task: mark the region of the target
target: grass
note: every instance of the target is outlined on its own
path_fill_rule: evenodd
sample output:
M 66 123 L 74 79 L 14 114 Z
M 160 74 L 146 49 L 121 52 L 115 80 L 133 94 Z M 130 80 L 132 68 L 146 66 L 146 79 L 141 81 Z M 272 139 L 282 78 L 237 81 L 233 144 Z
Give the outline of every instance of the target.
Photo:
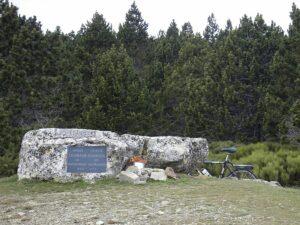
M 29 180 L 24 180 L 18 181 L 17 175 L 13 176 L 4 178 L 0 178 L 0 193 L 4 193 L 8 195 L 10 194 L 43 193 L 60 192 L 73 191 L 78 190 L 78 191 L 87 189 L 91 190 L 101 188 L 105 188 L 114 186 L 115 187 L 121 187 L 132 186 L 128 183 L 121 183 L 116 179 L 110 178 L 99 180 L 93 183 L 86 182 L 82 180 L 72 182 L 62 183 L 51 181 Z M 165 182 L 160 182 L 151 180 L 147 182 L 147 186 L 163 186 L 161 187 L 172 185 L 188 185 L 191 181 L 189 177 L 185 175 L 182 175 L 180 180 L 169 179 Z
M 5 178 L 0 178 L 0 193 L 13 194 L 37 193 L 41 193 L 62 192 L 76 190 L 83 190 L 89 188 L 94 188 L 104 186 L 118 185 L 120 183 L 114 179 L 105 179 L 97 182 L 93 184 L 80 180 L 78 181 L 65 183 L 61 183 L 53 181 L 26 180 L 18 181 L 17 175 Z
M 300 218 L 300 189 L 273 187 L 251 181 L 243 181 L 211 178 L 207 179 L 183 176 L 178 180 L 169 180 L 165 182 L 149 182 L 145 185 L 133 185 L 125 183 L 121 183 L 114 179 L 102 180 L 92 184 L 81 181 L 63 184 L 54 182 L 30 181 L 20 181 L 15 176 L 0 179 L 0 225 L 2 220 L 3 224 L 18 224 L 20 221 L 25 224 L 31 224 L 33 220 L 39 224 L 55 223 L 56 218 L 59 224 L 73 224 L 74 221 L 64 220 L 67 212 L 81 224 L 98 221 L 99 217 L 104 221 L 115 219 L 132 224 L 299 224 Z M 47 211 L 47 216 L 41 220 L 35 215 L 28 215 L 24 218 L 10 212 L 11 207 L 20 211 L 36 211 L 38 216 L 41 212 Z M 64 208 L 64 214 L 60 214 L 60 208 Z M 167 202 L 167 206 L 162 206 L 161 202 Z M 7 211 L 6 214 L 1 215 L 1 211 Z M 51 198 L 51 202 L 46 201 Z
M 78 190 L 78 191 L 87 189 L 91 190 L 101 188 L 105 188 L 114 186 L 115 187 L 121 187 L 132 186 L 128 183 L 121 183 L 117 180 L 112 178 L 103 179 L 98 181 L 94 183 L 89 183 L 82 180 L 71 182 L 65 183 L 61 183 L 53 181 L 26 180 L 18 181 L 17 175 L 12 176 L 4 178 L 0 178 L 0 193 L 5 193 L 6 195 L 15 194 L 45 193 L 58 192 L 74 191 Z M 184 185 L 190 183 L 190 179 L 186 176 L 183 175 L 182 179 L 176 180 L 168 179 L 166 182 L 148 181 L 147 185 L 154 187 L 158 185 L 160 186 L 179 185 Z

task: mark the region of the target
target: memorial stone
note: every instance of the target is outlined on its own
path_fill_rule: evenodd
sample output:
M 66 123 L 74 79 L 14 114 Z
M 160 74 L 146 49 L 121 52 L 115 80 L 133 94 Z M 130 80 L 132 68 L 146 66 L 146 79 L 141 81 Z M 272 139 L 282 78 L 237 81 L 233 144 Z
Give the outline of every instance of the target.
M 22 141 L 19 159 L 18 175 L 19 179 L 26 179 L 55 180 L 63 182 L 81 179 L 88 180 L 98 179 L 109 176 L 114 177 L 124 170 L 130 159 L 134 156 L 142 156 L 147 162 L 147 167 L 152 167 L 164 169 L 169 166 L 173 168 L 177 172 L 186 172 L 190 171 L 205 160 L 208 154 L 208 147 L 207 140 L 203 138 L 195 138 L 166 136 L 152 137 L 127 134 L 121 135 L 108 131 L 103 131 L 79 129 L 64 129 L 49 128 L 45 129 L 33 130 L 26 133 Z

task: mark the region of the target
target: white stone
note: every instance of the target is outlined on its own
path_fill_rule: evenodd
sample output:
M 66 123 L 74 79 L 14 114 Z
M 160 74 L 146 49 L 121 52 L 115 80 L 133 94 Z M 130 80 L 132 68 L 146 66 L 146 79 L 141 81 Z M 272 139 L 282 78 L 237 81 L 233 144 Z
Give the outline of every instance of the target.
M 120 173 L 128 161 L 132 156 L 144 154 L 143 156 L 148 162 L 146 166 L 151 167 L 165 168 L 170 165 L 176 171 L 187 172 L 206 159 L 208 152 L 208 144 L 206 139 L 200 138 L 176 137 L 171 136 L 161 137 L 151 137 L 126 134 L 122 135 L 108 131 L 103 131 L 79 129 L 68 129 L 44 128 L 46 129 L 33 130 L 26 133 L 23 138 L 19 158 L 18 175 L 19 179 L 30 179 L 53 180 L 64 182 L 81 179 L 88 180 L 93 180 L 109 176 L 115 176 Z M 75 174 L 66 172 L 67 146 L 107 146 L 107 171 L 103 173 L 85 173 Z
M 135 166 L 129 166 L 126 170 L 126 171 L 131 172 L 136 174 L 140 173 L 141 170 Z
M 160 205 L 162 206 L 160 207 L 164 207 L 168 205 L 169 205 L 169 201 L 162 201 Z
M 122 171 L 119 175 L 119 180 L 125 182 L 133 183 L 134 184 L 139 184 L 144 183 L 146 182 L 141 182 L 140 177 L 136 174 L 132 172 L 126 171 Z
M 19 217 L 20 216 L 23 216 L 27 214 L 23 212 L 18 212 Z
M 282 187 L 280 183 L 277 181 L 268 181 L 260 179 L 244 179 L 247 180 L 254 181 L 259 183 L 263 183 L 269 185 L 273 187 Z
M 269 184 L 270 186 L 277 187 L 281 187 L 281 184 L 277 181 L 270 181 Z
M 96 225 L 103 225 L 104 223 L 104 222 L 100 220 L 96 222 Z
M 158 211 L 159 216 L 160 215 L 164 215 L 164 212 L 162 211 Z
M 159 171 L 161 172 L 152 172 L 150 178 L 151 179 L 159 181 L 166 181 L 167 179 L 167 177 L 164 171 Z
M 177 208 L 175 212 L 178 213 L 180 213 L 182 211 L 181 208 Z

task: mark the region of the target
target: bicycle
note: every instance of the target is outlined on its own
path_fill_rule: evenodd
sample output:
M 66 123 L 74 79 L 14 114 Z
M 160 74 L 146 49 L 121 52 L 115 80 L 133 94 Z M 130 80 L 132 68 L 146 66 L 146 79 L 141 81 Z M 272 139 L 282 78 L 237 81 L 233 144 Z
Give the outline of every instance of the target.
M 238 150 L 234 147 L 226 147 L 228 148 L 223 148 L 222 151 L 227 153 L 225 160 L 226 161 L 213 161 L 207 160 L 203 162 L 206 164 L 222 164 L 222 169 L 220 174 L 219 177 L 222 178 L 228 177 L 229 178 L 233 178 L 235 177 L 239 179 L 256 179 L 256 177 L 252 171 L 254 167 L 253 165 L 236 165 L 231 162 L 229 158 L 229 156 L 237 151 Z

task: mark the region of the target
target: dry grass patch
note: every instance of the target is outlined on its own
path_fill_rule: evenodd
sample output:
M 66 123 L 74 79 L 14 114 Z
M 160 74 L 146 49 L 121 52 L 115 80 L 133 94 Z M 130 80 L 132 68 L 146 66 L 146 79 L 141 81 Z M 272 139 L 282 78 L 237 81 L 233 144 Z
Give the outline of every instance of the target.
M 133 225 L 148 224 L 160 225 L 167 224 L 252 224 L 299 224 L 300 218 L 300 189 L 272 187 L 264 184 L 248 181 L 209 179 L 197 179 L 181 176 L 181 180 L 169 180 L 165 182 L 150 182 L 145 185 L 132 185 L 119 182 L 115 180 L 105 180 L 90 184 L 82 182 L 77 182 L 70 184 L 61 184 L 50 182 L 26 182 L 20 183 L 12 178 L 4 182 L 0 180 L 0 193 L 5 193 L 0 199 L 6 201 L 16 200 L 13 204 L 15 208 L 11 211 L 4 211 L 11 207 L 7 204 L 0 204 L 0 224 L 32 224 L 32 220 L 37 224 L 95 224 L 97 220 L 104 221 L 107 225 L 109 221 L 116 221 L 123 224 Z M 21 218 L 13 218 L 19 211 L 27 213 Z

